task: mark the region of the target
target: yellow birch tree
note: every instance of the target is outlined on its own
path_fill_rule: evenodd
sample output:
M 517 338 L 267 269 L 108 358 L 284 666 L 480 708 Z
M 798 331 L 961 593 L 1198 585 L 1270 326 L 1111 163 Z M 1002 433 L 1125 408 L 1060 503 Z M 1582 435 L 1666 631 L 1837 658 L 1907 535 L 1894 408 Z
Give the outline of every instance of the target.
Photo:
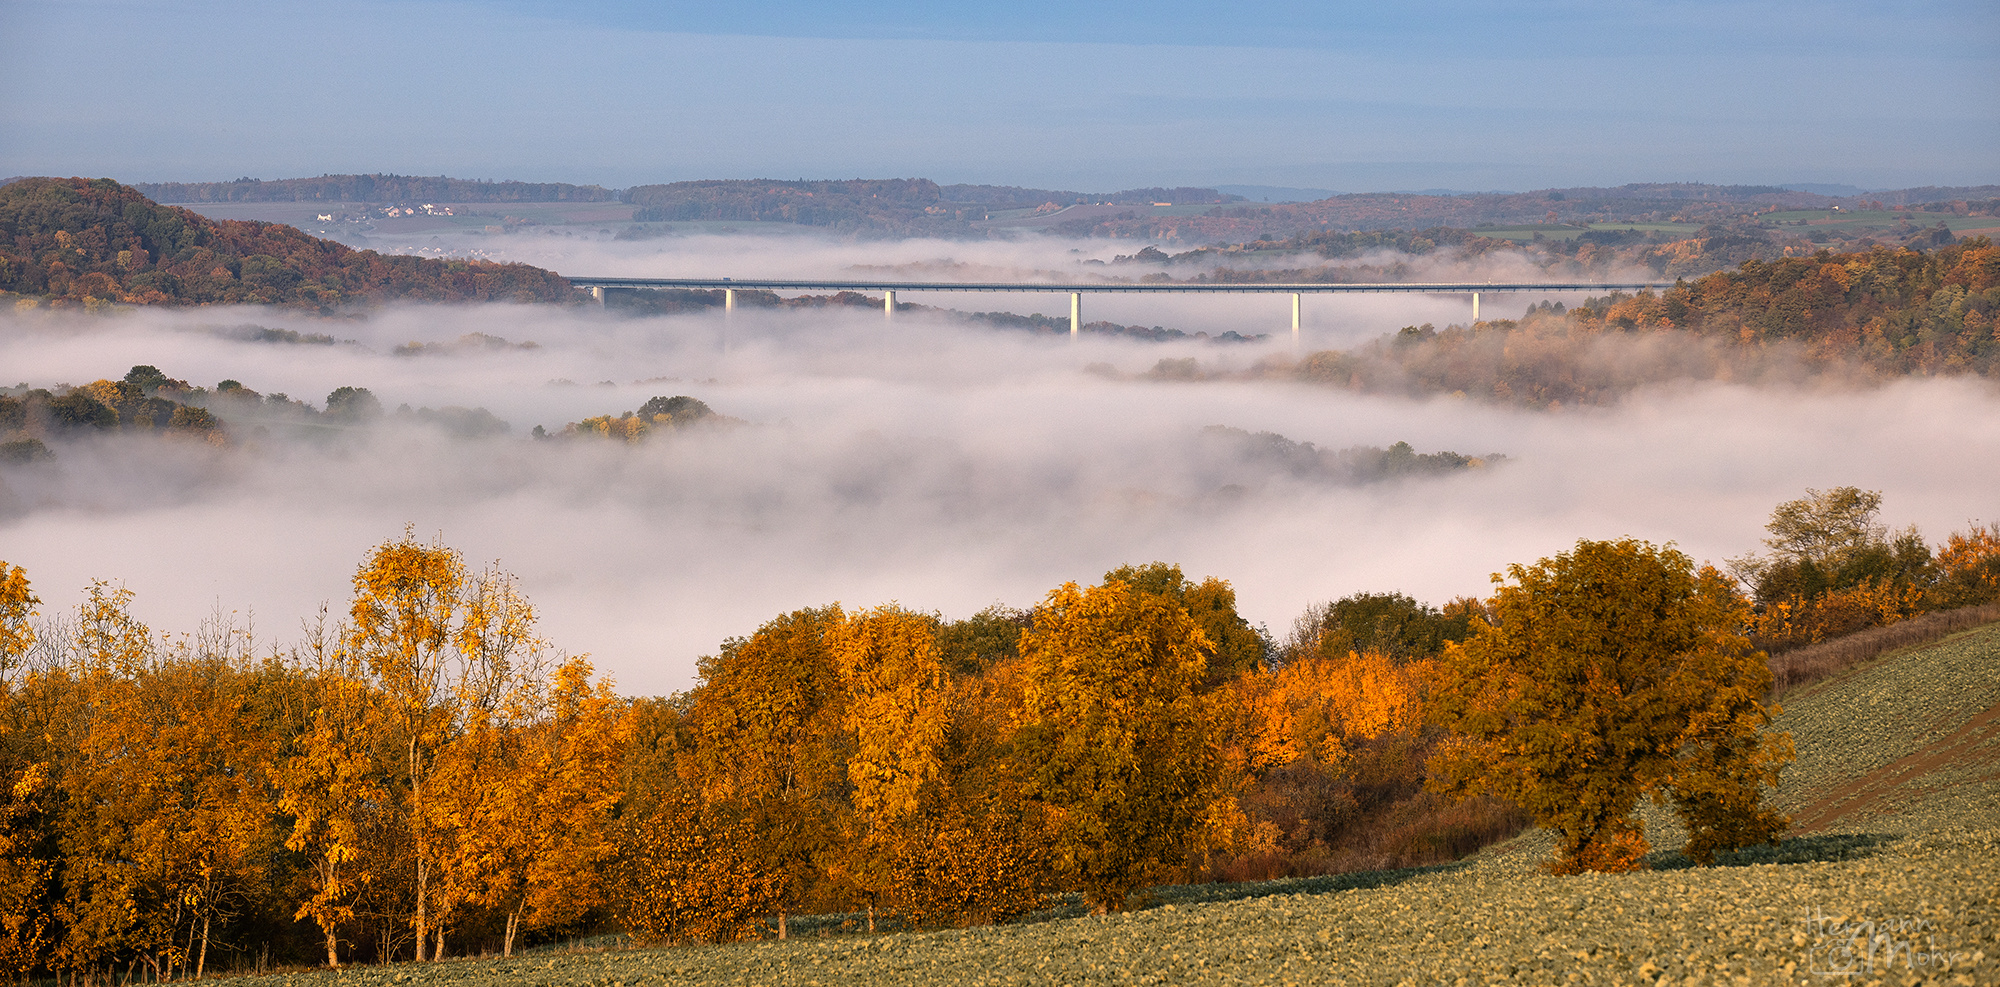
M 431 772 L 440 748 L 450 740 L 457 714 L 453 676 L 468 575 L 460 555 L 440 544 L 420 545 L 407 529 L 402 539 L 377 546 L 356 573 L 345 646 L 366 663 L 382 693 L 383 723 L 401 751 L 402 761 L 394 781 L 412 843 L 413 928 L 417 961 L 424 960 L 432 932 L 430 883 L 437 863 Z

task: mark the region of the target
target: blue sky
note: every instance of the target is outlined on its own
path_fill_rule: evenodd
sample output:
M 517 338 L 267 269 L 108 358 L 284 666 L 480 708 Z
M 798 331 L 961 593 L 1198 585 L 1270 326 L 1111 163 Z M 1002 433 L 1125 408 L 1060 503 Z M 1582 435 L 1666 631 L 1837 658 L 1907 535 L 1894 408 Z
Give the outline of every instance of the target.
M 1273 184 L 1355 191 L 1404 188 L 1515 189 L 1634 181 L 1825 182 L 1875 187 L 2000 182 L 2000 5 L 1986 2 L 1497 2 L 1430 0 L 1404 4 L 1023 1 L 1005 4 L 479 0 L 325 0 L 309 3 L 190 0 L 0 0 L 0 174 L 98 174 L 129 181 L 204 180 L 372 171 L 625 185 L 696 178 L 901 176 L 1093 190 L 1153 185 Z

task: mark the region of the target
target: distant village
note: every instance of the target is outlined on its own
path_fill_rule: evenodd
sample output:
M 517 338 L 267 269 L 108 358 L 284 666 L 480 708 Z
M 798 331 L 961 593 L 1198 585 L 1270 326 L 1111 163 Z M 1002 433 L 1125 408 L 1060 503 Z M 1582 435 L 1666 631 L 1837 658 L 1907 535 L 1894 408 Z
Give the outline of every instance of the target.
M 363 208 L 360 212 L 337 211 L 317 214 L 316 219 L 321 222 L 359 222 L 369 218 L 392 218 L 421 215 L 434 216 L 453 216 L 452 206 L 426 203 L 419 205 L 397 204 Z

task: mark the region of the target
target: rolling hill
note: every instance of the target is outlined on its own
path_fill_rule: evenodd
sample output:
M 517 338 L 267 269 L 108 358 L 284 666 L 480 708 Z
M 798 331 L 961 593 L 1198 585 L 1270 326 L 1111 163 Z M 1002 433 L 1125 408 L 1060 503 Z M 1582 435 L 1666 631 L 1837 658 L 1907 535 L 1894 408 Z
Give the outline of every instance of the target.
M 925 178 L 833 181 L 715 180 L 639 186 L 626 190 L 623 198 L 636 206 L 633 219 L 638 222 L 712 221 L 773 222 L 886 235 L 967 235 L 1016 211 L 1031 218 L 1081 203 L 1150 207 L 1154 202 L 1207 205 L 1230 202 L 1240 198 L 1204 188 L 1142 188 L 1109 193 L 1092 193 L 986 185 L 940 185 Z
M 418 201 L 504 203 L 535 202 L 616 202 L 618 193 L 596 185 L 584 186 L 561 183 L 496 182 L 438 177 L 368 174 L 364 175 L 325 175 L 314 178 L 260 180 L 247 177 L 225 182 L 187 182 L 139 183 L 134 186 L 140 193 L 156 201 L 169 203 Z
M 559 274 L 526 265 L 444 260 L 380 254 L 313 237 L 285 224 L 209 219 L 188 210 L 157 204 L 135 189 L 108 179 L 28 178 L 0 187 L 0 298 L 12 293 L 55 306 L 124 304 L 272 304 L 329 311 L 340 306 L 399 300 L 452 302 L 498 300 L 557 302 L 580 297 Z

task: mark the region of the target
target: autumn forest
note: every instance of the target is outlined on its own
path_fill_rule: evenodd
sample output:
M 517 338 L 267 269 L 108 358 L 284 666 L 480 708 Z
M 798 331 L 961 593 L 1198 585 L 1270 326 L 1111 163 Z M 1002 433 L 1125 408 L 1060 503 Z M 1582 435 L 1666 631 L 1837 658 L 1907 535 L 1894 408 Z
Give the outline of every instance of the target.
M 1651 846 L 1632 810 L 1650 794 L 1675 807 L 1693 860 L 1782 836 L 1787 824 L 1760 797 L 1790 757 L 1789 739 L 1765 731 L 1784 657 L 1857 630 L 2000 601 L 2000 525 L 1957 532 L 1940 545 L 1878 523 L 1881 495 L 1847 486 L 1778 505 L 1764 547 L 1719 569 L 1644 541 L 1591 542 L 1507 572 L 1492 597 L 1428 605 L 1396 592 L 1360 593 L 1308 609 L 1278 641 L 1241 618 L 1231 584 L 1162 563 L 1117 567 L 1092 584 L 1066 583 L 1025 611 L 994 607 L 960 620 L 898 607 L 825 605 L 781 614 L 703 658 L 694 688 L 665 698 L 628 697 L 538 632 L 536 612 L 516 578 L 405 531 L 360 559 L 350 597 L 285 642 L 263 640 L 220 611 L 189 632 L 160 632 L 134 618 L 130 591 L 97 581 L 75 608 L 45 609 L 27 572 L 0 564 L 0 956 L 9 972 L 170 979 L 211 971 L 503 953 L 549 938 L 616 929 L 646 943 L 786 936 L 791 915 L 846 913 L 848 927 L 873 931 L 1007 921 L 1074 894 L 1095 910 L 1127 908 L 1152 885 L 1387 868 L 1450 860 L 1537 823 L 1560 835 L 1553 872 L 1647 867 Z M 1625 731 L 1611 760 L 1520 737 L 1590 738 L 1613 722 Z

